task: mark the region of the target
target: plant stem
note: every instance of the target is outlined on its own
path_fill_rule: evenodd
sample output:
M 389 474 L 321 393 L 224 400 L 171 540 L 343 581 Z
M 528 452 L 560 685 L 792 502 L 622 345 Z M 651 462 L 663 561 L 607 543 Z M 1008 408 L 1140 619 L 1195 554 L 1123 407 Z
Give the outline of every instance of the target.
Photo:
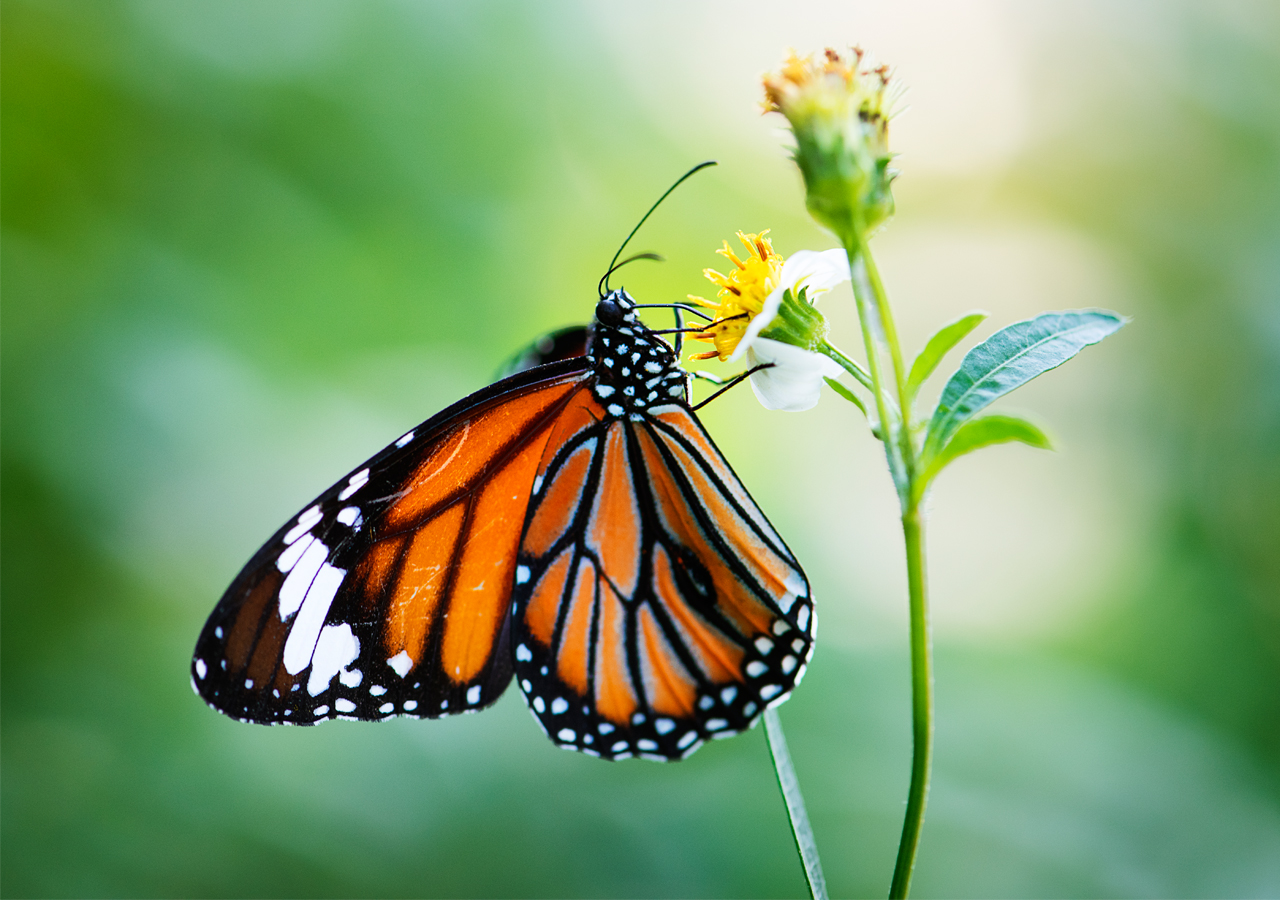
M 931 652 L 931 631 L 929 622 L 923 522 L 919 507 L 914 504 L 901 518 L 906 548 L 910 604 L 910 632 L 912 675 L 912 705 L 913 759 L 907 807 L 889 898 L 904 898 L 908 896 L 927 800 L 931 769 L 933 734 L 933 682 Z
M 887 462 L 901 502 L 905 507 L 909 494 L 908 473 L 897 441 L 889 440 L 894 425 L 889 417 L 887 399 L 881 369 L 881 356 L 877 343 L 877 324 L 879 320 L 876 307 L 880 305 L 869 280 L 865 261 L 868 255 L 863 243 L 852 236 L 844 243 L 851 270 L 853 288 L 871 381 L 871 387 L 884 440 Z
M 873 259 L 858 228 L 854 227 L 845 243 L 878 413 L 889 466 L 900 500 L 908 572 L 912 682 L 912 713 L 913 757 L 907 808 L 889 898 L 904 898 L 908 895 L 927 802 L 932 756 L 933 722 L 933 684 L 923 520 L 917 488 L 916 450 L 911 431 L 911 399 L 907 387 L 907 374 L 888 297 Z M 886 414 L 889 404 L 880 367 L 881 344 L 885 344 L 891 361 L 898 400 L 897 419 L 889 419 Z
M 804 869 L 811 896 L 815 900 L 827 900 L 826 886 L 819 859 L 816 843 L 777 711 L 771 707 L 764 713 L 765 731 L 778 782 L 787 808 L 793 833 Z

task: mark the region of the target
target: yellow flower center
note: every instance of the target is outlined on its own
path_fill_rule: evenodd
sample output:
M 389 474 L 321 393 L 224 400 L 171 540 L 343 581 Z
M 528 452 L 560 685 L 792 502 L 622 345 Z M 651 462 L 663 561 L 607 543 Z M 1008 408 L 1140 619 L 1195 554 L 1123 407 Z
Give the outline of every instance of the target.
M 744 259 L 736 255 L 726 240 L 722 249 L 715 251 L 735 264 L 727 276 L 707 267 L 703 274 L 720 288 L 714 301 L 692 295 L 688 299 L 713 311 L 713 319 L 700 333 L 693 335 L 692 339 L 712 343 L 716 349 L 694 355 L 693 359 L 709 359 L 717 356 L 722 361 L 728 359 L 736 349 L 753 317 L 762 311 L 765 300 L 780 283 L 783 257 L 774 252 L 766 230 L 758 234 L 736 233 L 748 252 Z

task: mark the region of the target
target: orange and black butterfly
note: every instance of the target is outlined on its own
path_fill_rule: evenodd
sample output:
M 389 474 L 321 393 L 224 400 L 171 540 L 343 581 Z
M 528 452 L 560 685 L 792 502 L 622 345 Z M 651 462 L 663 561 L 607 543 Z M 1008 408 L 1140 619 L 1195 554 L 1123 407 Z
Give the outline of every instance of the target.
M 671 345 L 641 322 L 625 290 L 602 291 L 591 327 L 561 333 L 514 374 L 464 399 L 413 429 L 332 486 L 277 532 L 254 556 L 226 591 L 202 631 L 192 660 L 193 687 L 211 707 L 246 722 L 309 725 L 332 717 L 376 721 L 401 714 L 426 719 L 479 710 L 497 700 L 514 676 L 533 714 L 556 745 L 605 758 L 683 759 L 709 738 L 728 737 L 752 726 L 767 706 L 783 702 L 801 679 L 813 647 L 814 611 L 806 574 L 711 441 L 689 403 L 689 381 Z

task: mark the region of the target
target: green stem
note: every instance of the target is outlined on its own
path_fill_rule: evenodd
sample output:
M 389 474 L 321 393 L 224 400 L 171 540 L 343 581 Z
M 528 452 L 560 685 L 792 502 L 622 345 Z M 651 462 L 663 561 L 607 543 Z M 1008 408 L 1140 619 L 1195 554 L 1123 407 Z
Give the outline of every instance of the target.
M 914 450 L 911 437 L 911 400 L 907 385 L 907 370 L 904 365 L 892 310 L 875 261 L 868 248 L 864 246 L 862 255 L 868 282 L 876 301 L 876 306 L 889 350 L 895 377 L 895 384 L 902 415 L 902 429 L 899 435 L 900 448 L 910 481 L 914 479 Z
M 928 796 L 932 757 L 933 729 L 933 682 L 931 652 L 931 635 L 928 606 L 923 521 L 918 505 L 913 505 L 902 517 L 907 560 L 910 606 L 910 630 L 912 677 L 913 758 L 907 808 L 889 898 L 904 898 L 908 896 Z
M 815 900 L 827 900 L 827 892 L 815 840 L 777 710 L 770 707 L 764 714 L 765 730 L 778 782 L 786 804 L 793 833 L 804 869 L 811 896 Z
M 870 371 L 890 471 L 899 494 L 908 571 L 912 681 L 912 712 L 913 758 L 906 814 L 889 897 L 902 899 L 908 896 L 926 808 L 932 757 L 933 721 L 933 684 L 923 517 L 920 511 L 916 451 L 911 432 L 911 402 L 901 348 L 888 298 L 874 261 L 856 226 L 845 243 Z M 879 363 L 881 338 L 891 359 L 898 402 L 898 419 L 892 421 L 886 414 L 889 405 Z
M 854 295 L 872 383 L 870 387 L 876 404 L 889 469 L 904 508 L 910 494 L 907 468 L 904 464 L 898 442 L 888 439 L 893 427 L 888 411 L 888 405 L 881 369 L 881 360 L 876 335 L 877 312 L 876 307 L 880 305 L 868 279 L 865 259 L 868 255 L 865 247 L 855 236 L 845 241 L 845 250 L 850 265 Z

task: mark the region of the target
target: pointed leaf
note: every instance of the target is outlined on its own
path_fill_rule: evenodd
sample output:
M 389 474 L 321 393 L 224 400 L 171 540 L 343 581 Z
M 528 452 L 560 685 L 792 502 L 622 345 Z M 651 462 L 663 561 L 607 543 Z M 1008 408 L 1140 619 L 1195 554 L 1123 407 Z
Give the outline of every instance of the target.
M 1098 342 L 1124 325 L 1127 319 L 1111 312 L 1096 309 L 1048 313 L 1006 327 L 969 351 L 944 388 L 929 425 L 924 451 L 925 458 L 935 456 L 963 424 L 993 401 L 1070 359 L 1086 346 Z
M 928 341 L 913 363 L 908 375 L 907 384 L 909 396 L 913 398 L 921 385 L 932 373 L 947 353 L 979 324 L 990 315 L 986 312 L 974 311 L 940 328 Z
M 839 382 L 829 377 L 825 377 L 824 380 L 833 391 L 856 406 L 862 411 L 864 415 L 868 415 L 866 407 L 860 399 L 848 388 Z
M 939 454 L 926 461 L 925 472 L 921 480 L 921 490 L 944 468 L 955 459 L 982 447 L 1013 441 L 1019 441 L 1040 449 L 1053 449 L 1051 440 L 1038 426 L 1020 417 L 1008 415 L 988 415 L 972 419 L 957 429 L 950 440 Z

